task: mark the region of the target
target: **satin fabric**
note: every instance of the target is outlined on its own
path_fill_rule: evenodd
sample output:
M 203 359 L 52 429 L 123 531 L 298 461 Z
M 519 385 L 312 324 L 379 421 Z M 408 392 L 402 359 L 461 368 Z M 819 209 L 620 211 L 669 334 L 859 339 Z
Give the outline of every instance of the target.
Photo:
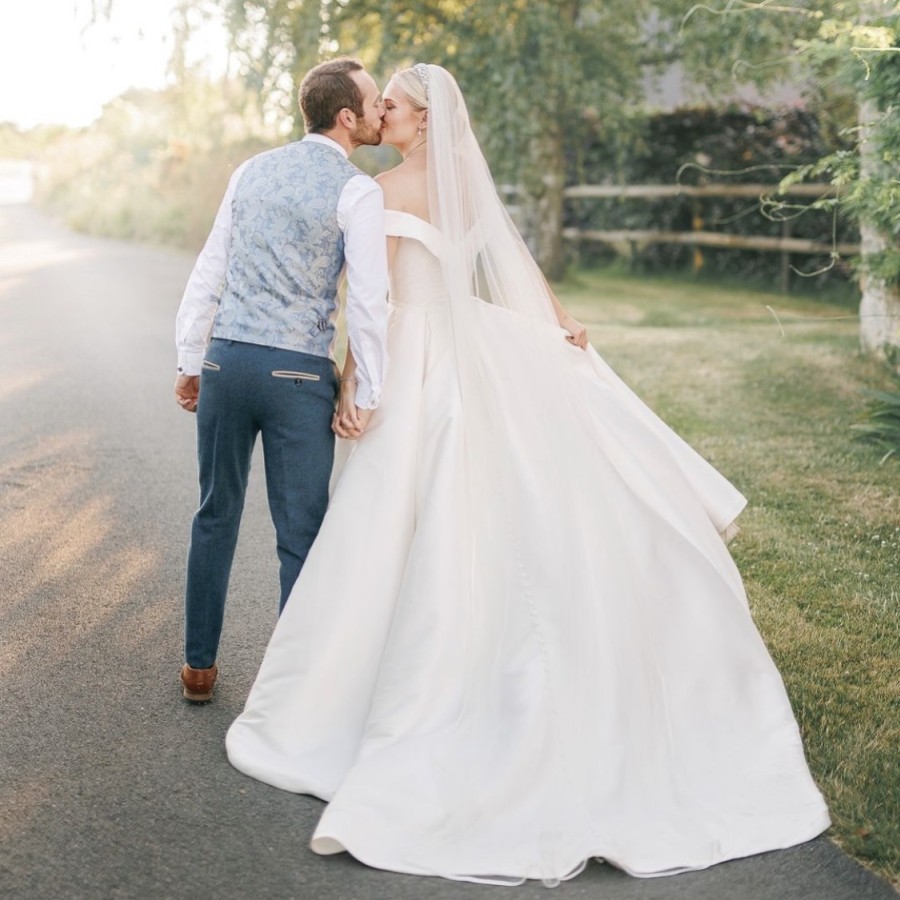
M 231 764 L 260 781 L 328 801 L 311 843 L 320 854 L 348 851 L 365 864 L 400 872 L 503 884 L 537 878 L 554 885 L 597 856 L 639 877 L 670 874 L 809 840 L 829 826 L 827 808 L 810 776 L 784 685 L 751 619 L 741 580 L 721 536 L 746 503 L 740 493 L 653 414 L 594 353 L 569 346 L 562 330 L 475 299 L 452 309 L 440 277 L 441 236 L 430 224 L 408 214 L 388 212 L 388 232 L 402 237 L 392 274 L 388 373 L 381 405 L 344 465 L 337 465 L 329 512 L 274 633 L 244 711 L 226 735 Z

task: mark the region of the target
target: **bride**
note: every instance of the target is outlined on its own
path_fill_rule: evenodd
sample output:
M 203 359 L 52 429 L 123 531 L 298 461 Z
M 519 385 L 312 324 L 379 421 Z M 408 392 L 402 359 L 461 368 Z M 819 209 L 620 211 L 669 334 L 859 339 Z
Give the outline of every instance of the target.
M 317 854 L 348 852 L 371 867 L 496 884 L 568 879 L 596 856 L 638 877 L 671 874 L 810 840 L 830 824 L 826 807 L 810 776 L 785 689 L 750 616 L 741 580 L 722 539 L 746 501 L 728 482 L 659 420 L 587 345 L 584 329 L 560 308 L 499 201 L 454 78 L 439 66 L 418 64 L 395 75 L 385 91 L 384 141 L 399 148 L 405 161 L 382 177 L 391 265 L 389 372 L 382 403 L 366 424 L 352 405 L 353 358 L 348 360 L 335 430 L 358 439 L 336 481 L 325 522 L 274 633 L 244 711 L 227 732 L 231 764 L 260 781 L 328 801 L 312 839 Z

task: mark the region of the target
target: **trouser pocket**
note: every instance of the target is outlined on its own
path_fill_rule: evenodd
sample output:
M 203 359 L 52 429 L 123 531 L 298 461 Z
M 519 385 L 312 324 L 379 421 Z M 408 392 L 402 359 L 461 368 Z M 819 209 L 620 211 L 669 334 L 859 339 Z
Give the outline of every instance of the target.
M 287 370 L 276 370 L 271 373 L 273 377 L 289 379 L 297 381 L 310 381 L 317 382 L 321 380 L 321 376 L 311 373 Z

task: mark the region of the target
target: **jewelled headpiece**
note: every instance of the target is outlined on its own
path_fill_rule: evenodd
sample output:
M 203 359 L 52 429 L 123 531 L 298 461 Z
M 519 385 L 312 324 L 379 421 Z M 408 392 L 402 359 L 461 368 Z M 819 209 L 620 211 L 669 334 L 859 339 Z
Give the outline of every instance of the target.
M 426 98 L 430 99 L 429 80 L 429 74 L 427 65 L 423 63 L 416 63 L 413 68 L 423 84 L 425 90 Z

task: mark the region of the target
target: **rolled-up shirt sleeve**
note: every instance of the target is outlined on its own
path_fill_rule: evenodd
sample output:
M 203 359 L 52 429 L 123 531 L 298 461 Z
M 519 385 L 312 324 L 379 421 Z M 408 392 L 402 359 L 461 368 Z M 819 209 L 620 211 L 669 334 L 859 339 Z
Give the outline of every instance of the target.
M 387 298 L 388 278 L 383 193 L 374 180 L 362 174 L 350 179 L 343 189 L 338 206 L 338 221 L 343 231 L 347 286 L 346 317 L 349 344 L 356 362 L 356 406 L 371 410 L 379 404 L 387 365 L 386 342 L 388 314 Z
M 185 289 L 176 318 L 176 343 L 178 358 L 178 372 L 188 375 L 199 375 L 210 333 L 224 282 L 231 241 L 232 211 L 232 201 L 239 178 L 246 164 L 241 164 L 232 175 L 208 238 L 196 262 Z

